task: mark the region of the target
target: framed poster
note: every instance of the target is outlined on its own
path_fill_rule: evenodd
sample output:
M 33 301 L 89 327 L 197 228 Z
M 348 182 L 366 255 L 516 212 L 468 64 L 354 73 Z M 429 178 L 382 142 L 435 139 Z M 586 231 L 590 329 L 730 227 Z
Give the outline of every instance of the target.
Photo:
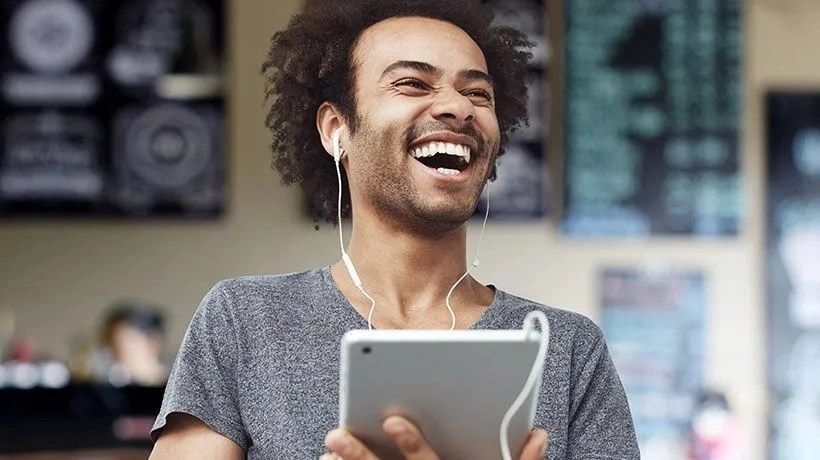
M 781 460 L 820 458 L 820 90 L 812 93 L 770 93 L 767 97 L 768 123 L 768 162 L 767 277 L 769 376 L 772 403 L 772 413 L 770 429 L 770 453 L 772 459 Z
M 0 216 L 216 217 L 224 210 L 224 146 L 223 93 L 224 7 L 221 0 L 7 0 L 0 5 L 0 24 L 6 33 L 0 34 Z
M 740 0 L 710 1 L 667 0 L 661 1 L 605 0 L 575 0 L 564 2 L 565 48 L 563 207 L 562 229 L 566 234 L 590 236 L 647 236 L 657 234 L 673 234 L 707 236 L 733 235 L 738 232 L 741 208 L 739 188 L 738 153 L 742 46 Z
M 702 390 L 706 296 L 704 278 L 700 272 L 675 270 L 649 271 L 636 268 L 607 268 L 600 272 L 602 327 L 615 365 L 627 393 L 643 459 L 662 460 L 684 459 L 690 442 L 690 429 L 698 398 Z

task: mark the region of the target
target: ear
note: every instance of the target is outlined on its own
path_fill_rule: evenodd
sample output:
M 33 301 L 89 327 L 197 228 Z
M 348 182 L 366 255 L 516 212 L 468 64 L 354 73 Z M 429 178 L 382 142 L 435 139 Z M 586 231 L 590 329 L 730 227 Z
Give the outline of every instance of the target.
M 334 154 L 333 139 L 333 134 L 344 126 L 344 120 L 337 108 L 327 101 L 321 104 L 317 111 L 316 118 L 316 127 L 321 139 L 322 144 L 326 152 L 333 158 Z

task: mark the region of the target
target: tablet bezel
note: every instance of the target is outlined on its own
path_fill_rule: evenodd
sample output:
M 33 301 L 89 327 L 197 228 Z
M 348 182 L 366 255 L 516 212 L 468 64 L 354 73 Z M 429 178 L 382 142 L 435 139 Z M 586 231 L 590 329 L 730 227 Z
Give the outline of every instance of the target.
M 382 420 L 392 413 L 402 414 L 414 420 L 420 427 L 441 458 L 467 458 L 478 460 L 500 458 L 499 426 L 504 413 L 522 389 L 536 357 L 541 337 L 540 331 L 506 330 L 353 330 L 344 335 L 341 346 L 340 381 L 340 425 L 370 445 L 379 458 L 401 458 L 380 428 Z M 525 403 L 513 419 L 509 429 L 510 447 L 521 448 L 532 426 L 541 385 L 540 375 Z M 460 415 L 447 410 L 456 407 L 469 410 L 468 422 Z M 431 383 L 430 372 L 451 381 Z M 374 383 L 373 378 L 394 386 L 388 390 L 380 383 Z M 498 373 L 488 369 L 488 362 L 498 369 Z M 372 353 L 365 353 L 363 347 L 369 347 Z

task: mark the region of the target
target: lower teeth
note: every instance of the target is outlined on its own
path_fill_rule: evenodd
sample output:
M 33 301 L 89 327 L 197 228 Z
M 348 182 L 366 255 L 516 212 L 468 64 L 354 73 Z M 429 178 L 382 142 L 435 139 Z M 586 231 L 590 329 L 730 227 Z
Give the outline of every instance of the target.
M 437 172 L 443 175 L 447 175 L 448 176 L 453 175 L 457 175 L 460 171 L 452 169 L 444 168 L 437 168 Z

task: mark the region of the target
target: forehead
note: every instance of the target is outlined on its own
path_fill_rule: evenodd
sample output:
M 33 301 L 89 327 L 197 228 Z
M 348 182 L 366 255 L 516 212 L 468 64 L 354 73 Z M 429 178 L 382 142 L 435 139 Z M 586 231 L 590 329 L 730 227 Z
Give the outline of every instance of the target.
M 465 31 L 451 23 L 435 19 L 420 17 L 397 17 L 381 21 L 364 30 L 359 39 L 353 54 L 361 77 L 378 77 L 387 66 L 399 60 L 424 62 L 443 69 L 448 73 L 468 69 L 487 70 L 485 58 L 480 48 Z

